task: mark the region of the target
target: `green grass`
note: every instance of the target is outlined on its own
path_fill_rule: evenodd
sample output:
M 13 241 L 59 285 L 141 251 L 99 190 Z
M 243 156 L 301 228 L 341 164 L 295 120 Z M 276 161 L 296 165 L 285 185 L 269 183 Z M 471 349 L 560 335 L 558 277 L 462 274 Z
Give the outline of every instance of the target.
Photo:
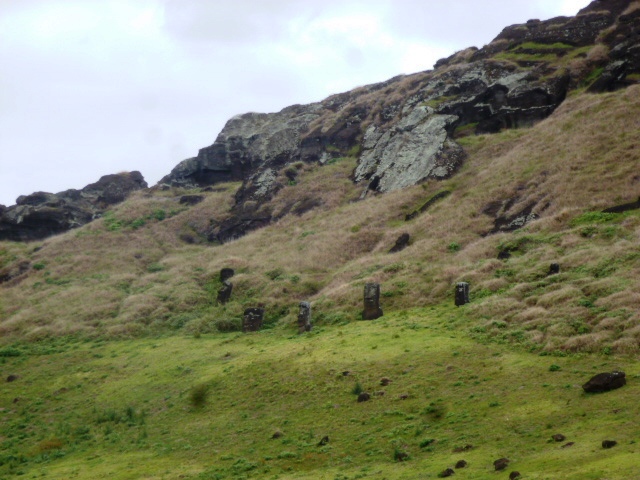
M 530 478 L 591 478 L 628 479 L 634 473 L 638 435 L 634 425 L 639 369 L 632 357 L 568 355 L 549 359 L 494 343 L 480 343 L 469 336 L 461 308 L 443 306 L 388 315 L 378 320 L 316 329 L 315 333 L 299 336 L 286 326 L 254 334 L 225 334 L 118 341 L 79 341 L 69 338 L 10 347 L 21 354 L 3 356 L 3 371 L 21 376 L 2 390 L 0 478 L 184 478 L 189 479 L 282 478 L 431 478 L 463 458 L 469 463 L 465 478 L 493 479 L 492 461 L 503 456 L 512 460 L 511 466 Z M 585 395 L 579 386 L 595 373 L 619 368 L 626 371 L 630 383 L 620 390 L 599 395 Z M 562 433 L 576 445 L 566 450 L 549 440 L 554 433 Z M 370 402 L 356 403 L 355 388 L 373 394 Z M 609 451 L 599 447 L 603 439 L 616 439 L 619 445 Z M 378 383 L 383 376 L 392 380 L 385 388 Z M 330 440 L 325 446 L 318 443 L 325 434 Z M 454 453 L 470 444 L 473 450 Z M 283 436 L 271 439 L 276 430 Z

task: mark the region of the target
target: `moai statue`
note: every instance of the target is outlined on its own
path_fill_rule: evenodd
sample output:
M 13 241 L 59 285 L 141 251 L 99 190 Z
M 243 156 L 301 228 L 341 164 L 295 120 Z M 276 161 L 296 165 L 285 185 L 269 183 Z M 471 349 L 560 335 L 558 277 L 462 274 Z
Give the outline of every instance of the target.
M 464 305 L 470 302 L 469 297 L 469 284 L 466 282 L 460 282 L 456 284 L 455 299 L 455 305 L 458 306 Z
M 220 281 L 223 283 L 233 277 L 235 273 L 233 269 L 229 268 L 222 268 L 220 272 Z
M 312 327 L 311 320 L 311 306 L 309 302 L 303 302 L 305 301 L 299 303 L 298 326 L 298 333 L 301 334 L 310 331 Z
M 548 275 L 558 274 L 560 271 L 560 265 L 557 263 L 552 263 L 549 268 Z
M 364 287 L 364 310 L 361 317 L 365 320 L 371 320 L 376 319 L 382 316 L 383 312 L 380 306 L 380 284 L 376 283 L 367 283 Z
M 218 291 L 217 301 L 223 305 L 227 303 L 230 299 L 233 287 L 233 284 L 227 280 L 224 280 L 222 287 Z
M 264 313 L 264 308 L 247 308 L 244 312 L 244 316 L 242 326 L 243 332 L 247 332 L 258 331 L 262 328 Z

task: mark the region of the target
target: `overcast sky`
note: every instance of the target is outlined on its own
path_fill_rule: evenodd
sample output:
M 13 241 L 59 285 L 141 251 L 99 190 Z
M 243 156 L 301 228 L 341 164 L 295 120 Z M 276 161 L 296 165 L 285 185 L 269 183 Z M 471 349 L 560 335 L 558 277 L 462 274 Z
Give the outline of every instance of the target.
M 411 73 L 431 69 L 436 60 L 468 46 L 484 46 L 506 26 L 533 18 L 546 19 L 560 15 L 573 15 L 590 0 L 232 0 L 0 0 L 0 204 L 13 205 L 18 195 L 41 191 L 57 192 L 70 188 L 81 188 L 106 174 L 139 169 L 151 186 L 183 159 L 197 155 L 198 149 L 211 144 L 230 116 L 248 111 L 273 112 L 295 103 L 309 103 L 361 85 L 382 81 L 402 73 Z

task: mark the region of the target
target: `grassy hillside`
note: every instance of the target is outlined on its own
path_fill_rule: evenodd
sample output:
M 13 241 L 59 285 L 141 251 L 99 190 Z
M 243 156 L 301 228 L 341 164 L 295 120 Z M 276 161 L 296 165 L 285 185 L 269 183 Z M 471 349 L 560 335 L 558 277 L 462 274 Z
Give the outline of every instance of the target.
M 3 371 L 20 376 L 0 393 L 3 444 L 0 478 L 220 479 L 243 478 L 410 479 L 433 478 L 462 459 L 469 465 L 457 471 L 456 478 L 506 478 L 514 469 L 529 479 L 629 479 L 637 472 L 638 433 L 633 420 L 637 417 L 638 369 L 634 358 L 587 356 L 542 357 L 500 345 L 478 343 L 464 334 L 466 320 L 455 307 L 416 309 L 373 321 L 318 329 L 310 335 L 296 336 L 277 329 L 249 335 L 233 333 L 191 337 L 179 336 L 137 340 L 88 341 L 58 340 L 4 349 Z M 620 368 L 627 371 L 629 386 L 601 395 L 585 395 L 579 386 L 597 371 Z M 512 462 L 506 471 L 496 474 L 492 462 L 504 456 Z M 371 401 L 358 403 L 354 392 L 360 387 L 372 395 Z M 601 448 L 602 440 L 616 440 L 619 444 L 610 450 Z M 556 443 L 551 436 L 561 432 L 567 439 Z M 379 384 L 384 377 L 391 381 L 386 387 Z
M 452 178 L 358 201 L 360 193 L 348 179 L 356 160 L 347 157 L 329 166 L 299 165 L 298 179 L 262 207 L 274 213 L 311 199 L 322 205 L 299 216 L 291 213 L 273 225 L 222 246 L 208 243 L 204 237 L 211 219 L 220 220 L 227 216 L 237 184 L 229 184 L 221 191 L 206 193 L 206 200 L 191 208 L 179 204 L 180 191 L 154 192 L 137 195 L 92 224 L 36 245 L 2 244 L 0 256 L 4 269 L 30 261 L 28 272 L 1 286 L 1 337 L 38 339 L 65 334 L 107 338 L 176 330 L 190 333 L 215 331 L 219 321 L 231 328 L 245 307 L 264 303 L 271 324 L 293 325 L 299 300 L 312 300 L 318 324 L 358 320 L 362 287 L 366 281 L 381 281 L 386 312 L 450 301 L 453 283 L 463 280 L 471 282 L 474 300 L 469 322 L 490 332 L 496 321 L 502 333 L 510 331 L 524 342 L 544 349 L 638 351 L 638 239 L 640 221 L 637 210 L 619 214 L 599 214 L 602 209 L 638 199 L 639 90 L 636 86 L 610 95 L 577 95 L 567 101 L 549 119 L 531 128 L 462 139 L 470 155 L 461 172 Z M 483 212 L 492 204 L 503 205 L 505 216 L 531 204 L 539 219 L 512 233 L 489 234 L 494 220 Z M 224 267 L 236 268 L 233 302 L 225 307 L 216 306 L 217 272 Z M 442 190 L 451 194 L 408 223 L 405 217 Z M 402 232 L 411 234 L 411 247 L 397 254 L 387 253 Z M 545 276 L 551 261 L 561 263 L 561 275 Z M 511 259 L 497 260 L 500 250 L 510 250 Z
M 357 161 L 349 156 L 326 166 L 299 164 L 296 178 L 263 208 L 282 218 L 276 223 L 223 246 L 206 241 L 210 222 L 228 217 L 237 183 L 210 191 L 153 191 L 137 194 L 97 221 L 69 233 L 33 244 L 0 243 L 0 275 L 14 277 L 0 285 L 0 365 L 3 376 L 18 375 L 0 391 L 0 478 L 300 478 L 433 478 L 462 458 L 469 463 L 455 478 L 505 478 L 515 469 L 526 478 L 625 479 L 637 477 L 635 416 L 638 374 L 635 358 L 640 344 L 640 210 L 602 214 L 603 209 L 637 200 L 640 193 L 640 86 L 613 93 L 571 96 L 551 117 L 531 128 L 459 139 L 469 154 L 461 171 L 452 178 L 360 200 L 362 192 L 348 179 Z M 585 395 L 580 387 L 595 372 L 625 369 L 629 385 L 602 395 Z M 381 282 L 384 317 L 372 322 L 359 321 L 364 283 Z M 529 206 L 538 219 L 513 232 L 491 234 L 495 214 L 507 217 Z M 243 308 L 264 304 L 267 328 L 256 334 L 237 333 Z M 215 303 L 222 267 L 235 268 L 233 300 L 223 307 Z M 297 302 L 312 301 L 314 330 L 300 337 L 296 333 Z M 470 281 L 472 304 L 453 308 L 453 286 L 459 281 Z M 400 253 L 388 254 L 398 235 L 409 232 L 412 244 Z M 180 205 L 179 197 L 187 192 L 206 196 L 195 206 Z M 508 469 L 496 475 L 491 463 L 502 456 L 513 461 Z M 444 191 L 448 193 L 410 221 L 404 218 Z M 564 449 L 550 438 L 559 432 L 575 445 Z M 356 402 L 357 386 L 372 394 L 370 402 Z M 311 203 L 318 206 L 300 215 L 286 212 Z M 605 438 L 619 441 L 612 450 L 601 449 Z M 547 275 L 551 262 L 560 263 L 560 274 Z

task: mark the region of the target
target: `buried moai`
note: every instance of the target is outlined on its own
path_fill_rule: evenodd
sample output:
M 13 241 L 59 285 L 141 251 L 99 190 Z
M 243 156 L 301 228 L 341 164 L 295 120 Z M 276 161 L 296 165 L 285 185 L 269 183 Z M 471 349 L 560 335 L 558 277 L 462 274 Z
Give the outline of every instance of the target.
M 361 317 L 365 320 L 371 320 L 376 319 L 382 316 L 383 312 L 380 306 L 380 284 L 376 283 L 367 283 L 364 287 L 364 309 Z
M 456 284 L 455 297 L 455 305 L 458 306 L 464 305 L 470 302 L 469 297 L 469 284 L 466 282 L 460 282 Z
M 221 304 L 226 304 L 230 299 L 233 287 L 233 284 L 227 280 L 224 280 L 222 287 L 218 291 L 217 301 Z
M 220 282 L 224 283 L 224 282 L 228 280 L 236 274 L 232 268 L 222 268 L 220 271 Z
M 301 334 L 305 332 L 309 332 L 312 328 L 311 319 L 311 306 L 309 302 L 304 301 L 299 303 L 298 326 L 298 333 Z
M 248 332 L 259 331 L 262 327 L 263 324 L 264 310 L 263 308 L 248 308 L 244 310 L 244 315 L 242 325 L 243 332 Z

